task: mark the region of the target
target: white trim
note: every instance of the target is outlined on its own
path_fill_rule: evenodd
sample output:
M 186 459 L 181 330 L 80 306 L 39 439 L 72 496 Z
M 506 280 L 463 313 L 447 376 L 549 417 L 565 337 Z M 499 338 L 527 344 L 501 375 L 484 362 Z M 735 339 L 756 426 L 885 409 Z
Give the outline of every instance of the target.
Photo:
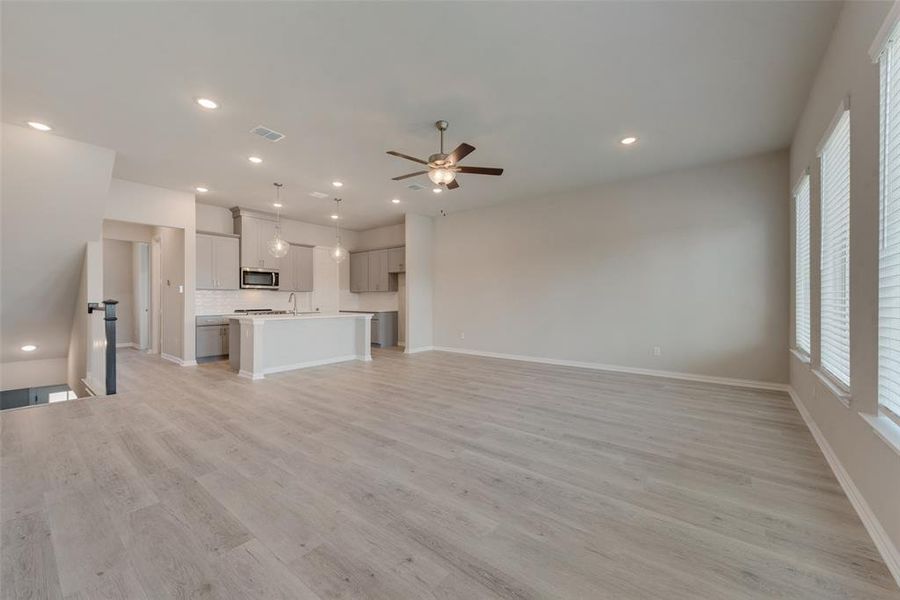
M 788 387 L 788 392 L 797 409 L 811 433 L 841 486 L 864 525 L 889 570 L 900 586 L 900 552 L 895 546 L 845 469 L 823 434 L 793 388 Z
M 878 63 L 883 52 L 889 41 L 891 36 L 900 20 L 900 2 L 895 1 L 882 24 L 871 45 L 869 51 L 869 55 L 874 63 Z
M 438 347 L 432 346 L 420 346 L 422 347 L 412 348 L 404 347 L 404 352 L 408 354 L 430 351 L 438 349 Z
M 405 341 L 398 341 L 397 344 L 398 347 L 402 347 L 405 348 Z
M 197 362 L 195 360 L 187 361 L 173 355 L 168 354 L 164 353 L 160 353 L 160 357 L 168 361 L 173 362 L 181 366 L 188 367 L 193 366 L 197 366 Z
M 347 355 L 305 362 L 266 368 L 259 372 L 240 370 L 238 374 L 239 376 L 255 380 L 263 379 L 265 375 L 288 371 L 356 360 L 367 362 L 372 360 L 371 356 L 359 355 Z
M 799 349 L 795 348 L 789 348 L 789 352 L 797 359 L 803 363 L 807 365 L 811 365 L 811 359 L 810 355 L 803 351 Z
M 90 396 L 94 397 L 98 395 L 86 378 L 81 378 L 81 381 L 89 395 Z
M 860 413 L 860 415 L 873 429 L 878 436 L 896 453 L 900 456 L 900 426 L 888 416 L 883 414 L 873 415 Z
M 838 399 L 840 403 L 849 409 L 852 398 L 850 392 L 843 387 L 844 386 L 835 380 L 828 371 L 817 369 L 812 369 L 813 375 L 818 379 L 821 384 L 825 386 L 830 393 Z
M 850 110 L 850 98 L 847 96 L 841 100 L 840 104 L 833 118 L 829 124 L 821 138 L 819 143 L 816 147 L 816 157 L 821 160 L 822 153 L 831 135 L 836 128 L 844 113 Z M 821 184 L 821 174 L 820 176 L 820 186 Z M 851 131 L 852 129 L 852 122 L 851 124 Z
M 117 342 L 116 344 L 116 348 L 132 348 L 139 349 L 137 344 L 136 344 L 132 342 L 123 342 L 119 343 Z
M 449 347 L 435 346 L 432 350 L 486 357 L 572 367 L 633 374 L 717 384 L 756 389 L 780 391 L 787 391 L 789 386 L 785 383 L 713 376 L 673 371 L 656 370 L 590 362 L 574 361 L 532 356 L 498 353 Z

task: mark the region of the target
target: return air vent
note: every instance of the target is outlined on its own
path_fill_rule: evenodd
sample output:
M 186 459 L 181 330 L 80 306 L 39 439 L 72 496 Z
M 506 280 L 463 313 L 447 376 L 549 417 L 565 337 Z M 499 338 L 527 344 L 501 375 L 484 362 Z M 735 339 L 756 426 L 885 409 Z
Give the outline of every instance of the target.
M 426 187 L 418 183 L 411 183 L 406 187 L 411 190 L 415 191 L 419 191 L 426 188 Z
M 312 197 L 320 199 L 328 197 L 328 194 L 316 191 L 314 191 L 309 194 Z
M 285 135 L 260 125 L 251 130 L 252 134 L 258 135 L 268 140 L 268 141 L 275 142 L 279 141 L 285 137 Z

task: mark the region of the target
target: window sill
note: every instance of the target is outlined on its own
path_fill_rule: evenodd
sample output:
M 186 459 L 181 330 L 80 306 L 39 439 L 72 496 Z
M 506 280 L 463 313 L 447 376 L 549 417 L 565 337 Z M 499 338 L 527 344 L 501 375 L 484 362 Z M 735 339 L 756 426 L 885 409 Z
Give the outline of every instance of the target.
M 850 392 L 841 384 L 836 381 L 829 374 L 817 369 L 812 371 L 819 381 L 826 387 L 828 391 L 838 399 L 845 407 L 849 408 L 852 398 Z
M 883 414 L 875 415 L 861 414 L 860 416 L 870 425 L 876 434 L 896 453 L 900 456 L 900 426 L 889 417 Z
M 809 354 L 808 354 L 801 350 L 794 348 L 789 348 L 789 352 L 796 358 L 804 364 L 809 365 L 811 362 Z

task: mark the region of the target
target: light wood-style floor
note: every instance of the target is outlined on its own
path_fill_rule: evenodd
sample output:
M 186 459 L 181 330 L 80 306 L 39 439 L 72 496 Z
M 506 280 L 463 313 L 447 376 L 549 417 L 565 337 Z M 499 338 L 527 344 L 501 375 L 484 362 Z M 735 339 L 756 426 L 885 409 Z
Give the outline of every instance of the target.
M 900 593 L 789 399 L 783 394 L 433 352 L 410 355 L 378 350 L 373 363 L 348 363 L 285 373 L 255 383 L 234 377 L 222 362 L 186 369 L 134 351 L 120 352 L 122 395 L 9 412 L 0 416 L 2 431 L 2 598 L 225 598 L 248 599 L 410 598 L 747 599 L 898 599 Z

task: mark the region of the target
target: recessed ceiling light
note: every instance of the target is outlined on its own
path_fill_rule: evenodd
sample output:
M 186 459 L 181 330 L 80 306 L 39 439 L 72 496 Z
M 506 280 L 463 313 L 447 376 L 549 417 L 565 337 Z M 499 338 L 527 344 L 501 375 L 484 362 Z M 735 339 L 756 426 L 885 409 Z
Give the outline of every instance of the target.
M 251 156 L 247 159 L 251 162 L 255 164 L 263 163 L 262 159 L 256 156 Z
M 210 99 L 206 98 L 199 98 L 195 100 L 197 104 L 206 109 L 214 109 L 218 108 L 218 104 L 214 101 Z
M 21 347 L 21 350 L 25 352 L 32 352 L 36 350 L 38 346 L 29 344 L 30 345 L 25 345 Z
M 624 138 L 620 140 L 620 143 L 624 145 L 629 145 L 633 144 L 637 141 L 637 137 L 630 136 Z
M 343 182 L 336 180 L 332 182 L 332 185 L 337 188 L 339 188 L 343 186 L 344 185 Z
M 338 214 L 332 214 L 331 217 L 331 219 L 336 220 L 340 217 L 339 216 Z
M 205 193 L 209 191 L 208 188 L 204 187 L 196 187 L 195 190 L 200 193 Z
M 397 204 L 401 203 L 400 202 L 400 199 L 394 198 L 393 200 L 392 198 L 392 203 Z
M 26 123 L 31 127 L 37 130 L 46 132 L 52 130 L 52 127 L 40 122 L 30 121 Z
M 283 206 L 282 203 L 275 202 L 274 204 L 273 202 L 273 207 L 277 208 L 281 208 Z
M 435 187 L 434 189 L 433 187 L 433 192 L 436 193 L 441 193 L 442 191 L 443 190 L 439 187 Z

